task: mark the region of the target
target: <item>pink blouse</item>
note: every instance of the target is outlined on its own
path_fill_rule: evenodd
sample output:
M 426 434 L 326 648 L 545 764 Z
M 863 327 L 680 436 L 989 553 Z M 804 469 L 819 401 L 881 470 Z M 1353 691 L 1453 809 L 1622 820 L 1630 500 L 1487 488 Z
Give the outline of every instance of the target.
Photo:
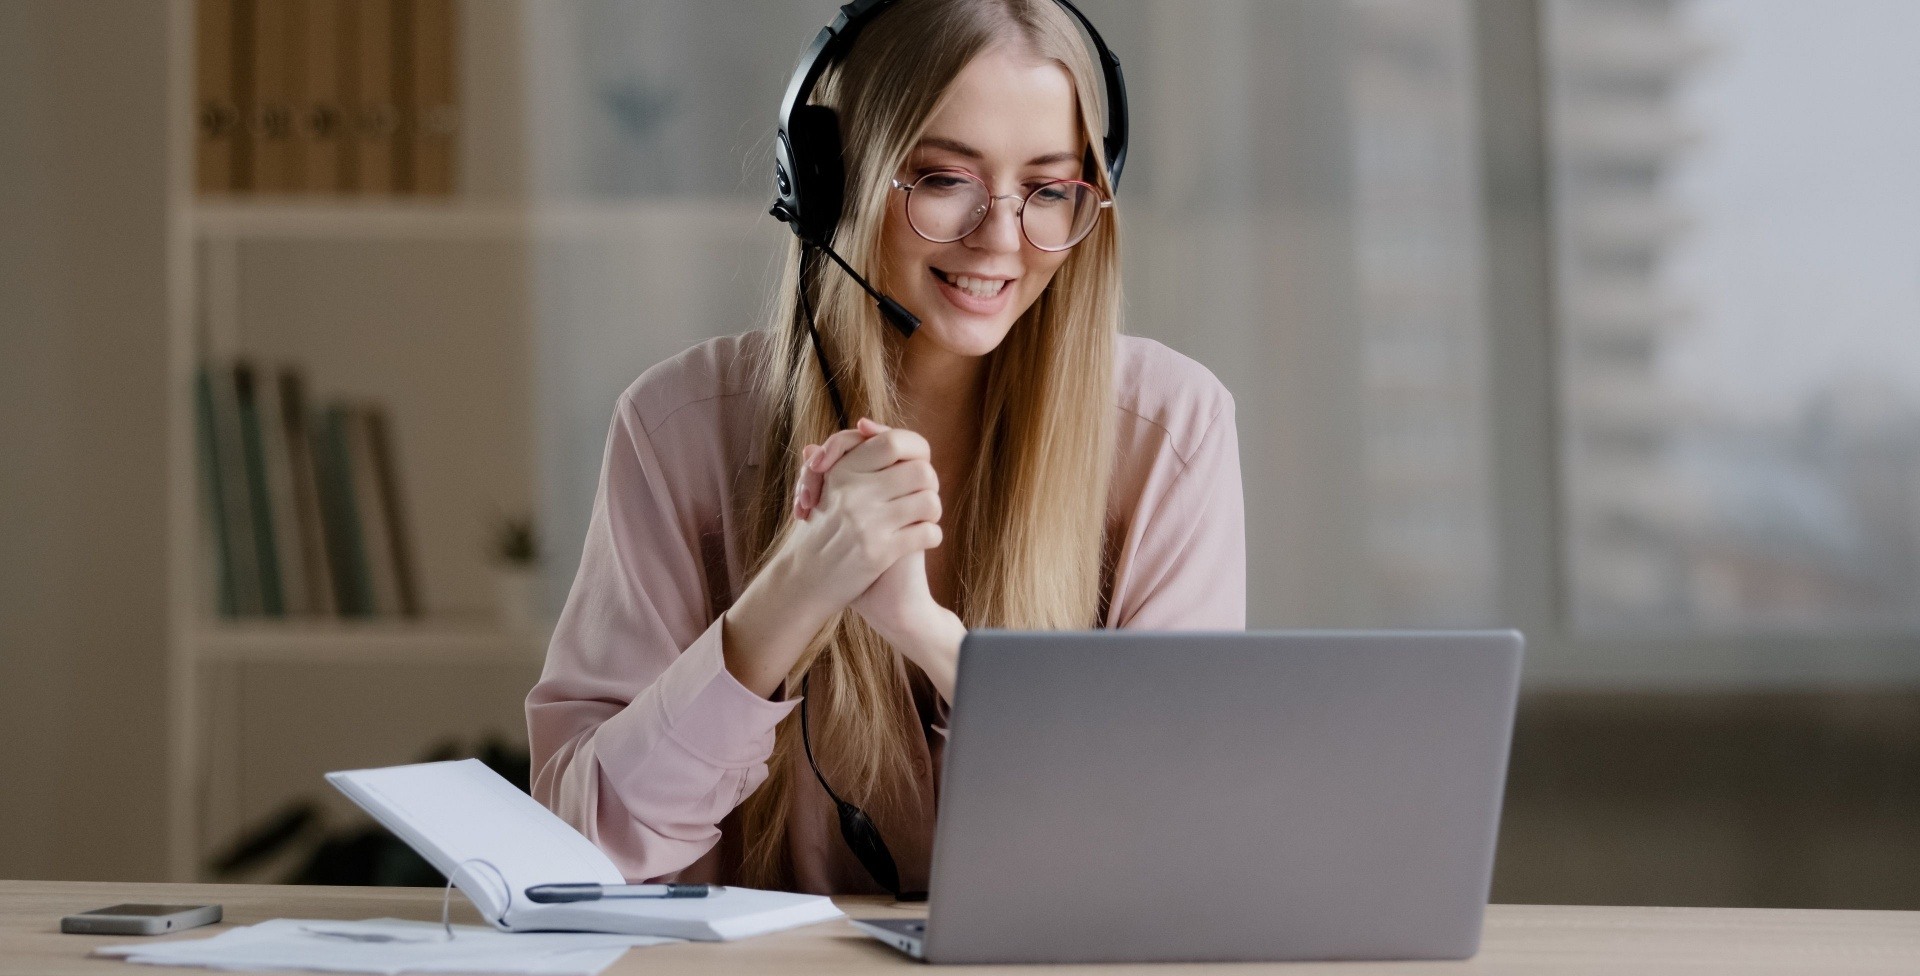
M 773 702 L 747 691 L 722 664 L 720 615 L 746 584 L 732 495 L 745 467 L 758 465 L 751 357 L 764 332 L 709 340 L 644 372 L 616 401 L 581 563 L 549 649 L 544 671 L 526 702 L 535 796 L 596 843 L 631 878 L 736 883 L 742 848 L 737 807 L 766 778 L 777 725 L 794 711 L 799 698 Z M 1116 346 L 1116 446 L 1107 521 L 1106 627 L 1156 629 L 1244 629 L 1246 544 L 1232 396 L 1206 368 L 1153 340 L 1121 335 Z M 902 888 L 926 890 L 936 807 L 945 707 L 918 670 L 903 668 L 928 727 L 915 794 L 895 809 L 868 809 L 899 865 Z M 799 757 L 788 837 L 796 888 L 824 894 L 881 893 L 839 837 L 833 805 Z

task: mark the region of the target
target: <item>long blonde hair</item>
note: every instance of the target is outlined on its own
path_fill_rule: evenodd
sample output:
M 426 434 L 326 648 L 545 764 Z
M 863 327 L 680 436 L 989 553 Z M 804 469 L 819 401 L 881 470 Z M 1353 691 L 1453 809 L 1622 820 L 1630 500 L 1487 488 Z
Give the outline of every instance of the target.
M 1104 521 L 1112 450 L 1113 353 L 1120 303 L 1117 222 L 1109 209 L 988 358 L 978 453 L 943 527 L 958 584 L 955 611 L 970 628 L 1071 629 L 1095 626 L 1100 618 Z M 904 0 L 863 28 L 844 61 L 823 76 L 813 101 L 836 108 L 841 122 L 847 178 L 846 206 L 834 243 L 855 268 L 875 268 L 888 204 L 889 186 L 955 77 L 978 53 L 1007 42 L 1065 66 L 1075 82 L 1081 131 L 1099 163 L 1088 178 L 1110 192 L 1099 133 L 1104 131 L 1103 83 L 1076 25 L 1054 0 Z M 894 650 L 856 615 L 844 610 L 817 635 L 786 681 L 791 694 L 807 676 L 813 750 L 836 792 L 869 809 L 900 797 L 909 783 L 914 740 L 923 734 Z M 743 515 L 756 574 L 794 528 L 789 507 L 801 444 L 820 442 L 839 426 L 795 296 L 804 269 L 798 240 L 789 247 L 759 376 L 762 462 Z M 901 340 L 858 287 L 823 260 L 809 264 L 806 284 L 828 360 L 834 367 L 849 416 L 892 422 L 901 412 L 892 370 Z M 770 777 L 742 806 L 746 883 L 780 888 L 792 883 L 787 832 L 800 746 L 797 714 L 782 724 L 770 762 Z

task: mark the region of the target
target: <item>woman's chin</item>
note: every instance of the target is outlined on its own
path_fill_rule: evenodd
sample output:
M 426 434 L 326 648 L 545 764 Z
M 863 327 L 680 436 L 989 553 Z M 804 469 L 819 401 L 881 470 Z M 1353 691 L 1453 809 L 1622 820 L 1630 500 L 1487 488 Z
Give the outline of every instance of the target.
M 935 345 L 952 355 L 972 357 L 984 356 L 994 351 L 1006 337 L 1012 323 L 960 315 L 941 315 L 926 318 L 912 340 Z

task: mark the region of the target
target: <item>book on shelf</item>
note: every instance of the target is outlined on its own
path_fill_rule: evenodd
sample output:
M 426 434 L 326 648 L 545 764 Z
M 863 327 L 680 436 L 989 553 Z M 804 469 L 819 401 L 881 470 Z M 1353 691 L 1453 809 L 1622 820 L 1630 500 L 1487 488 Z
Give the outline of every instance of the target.
M 310 413 L 306 398 L 304 377 L 298 369 L 284 368 L 279 373 L 282 414 L 281 423 L 285 431 L 292 478 L 293 502 L 299 525 L 300 552 L 303 560 L 303 572 L 308 588 L 307 604 L 317 616 L 339 616 L 339 608 L 333 580 L 333 562 L 328 550 L 314 463 L 314 446 L 310 433 Z
M 418 617 L 421 611 L 414 570 L 415 562 L 410 547 L 411 534 L 397 475 L 392 431 L 386 413 L 380 410 L 366 410 L 361 412 L 368 454 L 367 470 L 372 472 L 385 522 L 385 534 L 392 571 L 395 604 L 401 616 Z
M 295 53 L 302 38 L 298 35 L 299 0 L 242 0 L 242 23 L 250 23 L 249 56 L 242 63 L 250 66 L 250 86 L 242 92 L 242 110 L 248 122 L 241 137 L 250 147 L 252 190 L 270 193 L 286 193 L 296 187 L 293 94 Z
M 281 605 L 286 616 L 310 616 L 315 612 L 306 578 L 306 562 L 300 549 L 301 537 L 293 482 L 294 474 L 281 400 L 282 386 L 275 375 L 261 374 L 253 380 L 253 392 L 260 433 L 260 444 L 266 488 L 268 530 L 276 557 L 276 581 Z
M 209 368 L 203 364 L 195 372 L 195 409 L 203 524 L 210 528 L 209 539 L 215 572 L 216 592 L 215 608 L 220 616 L 240 616 L 243 612 L 238 590 L 236 549 L 238 545 L 230 530 L 229 497 L 221 461 L 223 455 L 232 456 L 217 447 L 222 425 L 217 404 L 216 383 Z
M 339 615 L 343 617 L 367 617 L 373 613 L 370 573 L 349 463 L 346 406 L 336 403 L 316 411 L 314 460 L 328 551 L 333 568 Z
M 396 135 L 400 124 L 395 78 L 394 0 L 361 0 L 349 7 L 346 43 L 350 68 L 347 73 L 347 109 L 350 120 L 348 138 L 352 188 L 363 194 L 390 194 L 396 187 Z
M 340 573 L 336 575 L 336 589 L 343 594 L 341 615 L 355 617 L 390 617 L 406 615 L 399 598 L 398 568 L 392 556 L 398 549 L 380 485 L 382 477 L 366 436 L 366 418 L 370 409 L 340 400 L 322 410 L 321 428 L 324 433 L 322 465 L 326 475 L 321 484 L 323 511 L 334 512 L 334 523 L 329 534 Z
M 242 162 L 238 157 L 241 120 L 237 101 L 236 0 L 196 0 L 196 184 L 200 192 L 210 194 L 225 193 L 241 185 Z
M 196 184 L 202 192 L 418 194 L 443 195 L 452 192 L 460 113 L 457 102 L 457 5 L 454 0 L 195 0 Z
M 279 553 L 274 535 L 270 488 L 252 365 L 240 360 L 232 366 L 242 446 L 241 464 L 245 479 L 259 590 L 261 613 L 266 616 L 285 616 L 286 608 L 281 595 Z
M 425 195 L 444 195 L 452 191 L 457 113 L 455 107 L 454 0 L 399 0 L 396 9 L 396 86 L 402 111 L 398 150 L 400 168 L 397 184 L 402 191 Z
M 236 618 L 418 617 L 421 612 L 420 592 L 390 421 L 379 403 L 336 399 L 319 408 L 310 407 L 304 377 L 297 367 L 266 368 L 239 359 L 227 364 L 203 364 L 197 372 L 195 390 L 202 505 L 218 615 Z
M 221 520 L 218 526 L 221 585 L 224 606 L 235 616 L 257 616 L 264 612 L 258 575 L 258 556 L 253 535 L 254 522 L 237 395 L 232 370 L 203 364 L 198 374 L 206 392 L 200 433 L 203 449 L 210 454 L 206 466 L 213 477 L 202 483 L 203 491 L 211 494 L 209 507 L 217 509 Z
M 402 611 L 397 565 L 392 557 L 397 550 L 392 521 L 369 431 L 369 412 L 346 404 L 342 413 L 354 507 L 359 517 L 368 575 L 368 596 L 372 615 L 382 617 L 399 615 Z
M 294 98 L 296 114 L 294 140 L 299 177 L 295 188 L 317 193 L 331 193 L 349 189 L 346 149 L 345 112 L 343 105 L 346 63 L 345 52 L 346 0 L 302 0 L 299 43 L 289 55 L 296 60 Z

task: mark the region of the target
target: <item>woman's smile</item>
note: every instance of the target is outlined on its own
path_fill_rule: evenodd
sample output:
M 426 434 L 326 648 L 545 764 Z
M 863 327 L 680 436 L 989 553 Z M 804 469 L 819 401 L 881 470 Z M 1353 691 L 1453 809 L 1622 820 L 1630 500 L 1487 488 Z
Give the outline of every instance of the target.
M 1003 311 L 1015 290 L 1013 286 L 1015 279 L 998 277 L 980 277 L 964 274 L 952 274 L 935 267 L 929 267 L 930 272 L 939 286 L 939 291 L 949 304 L 963 312 L 982 315 L 994 315 Z

